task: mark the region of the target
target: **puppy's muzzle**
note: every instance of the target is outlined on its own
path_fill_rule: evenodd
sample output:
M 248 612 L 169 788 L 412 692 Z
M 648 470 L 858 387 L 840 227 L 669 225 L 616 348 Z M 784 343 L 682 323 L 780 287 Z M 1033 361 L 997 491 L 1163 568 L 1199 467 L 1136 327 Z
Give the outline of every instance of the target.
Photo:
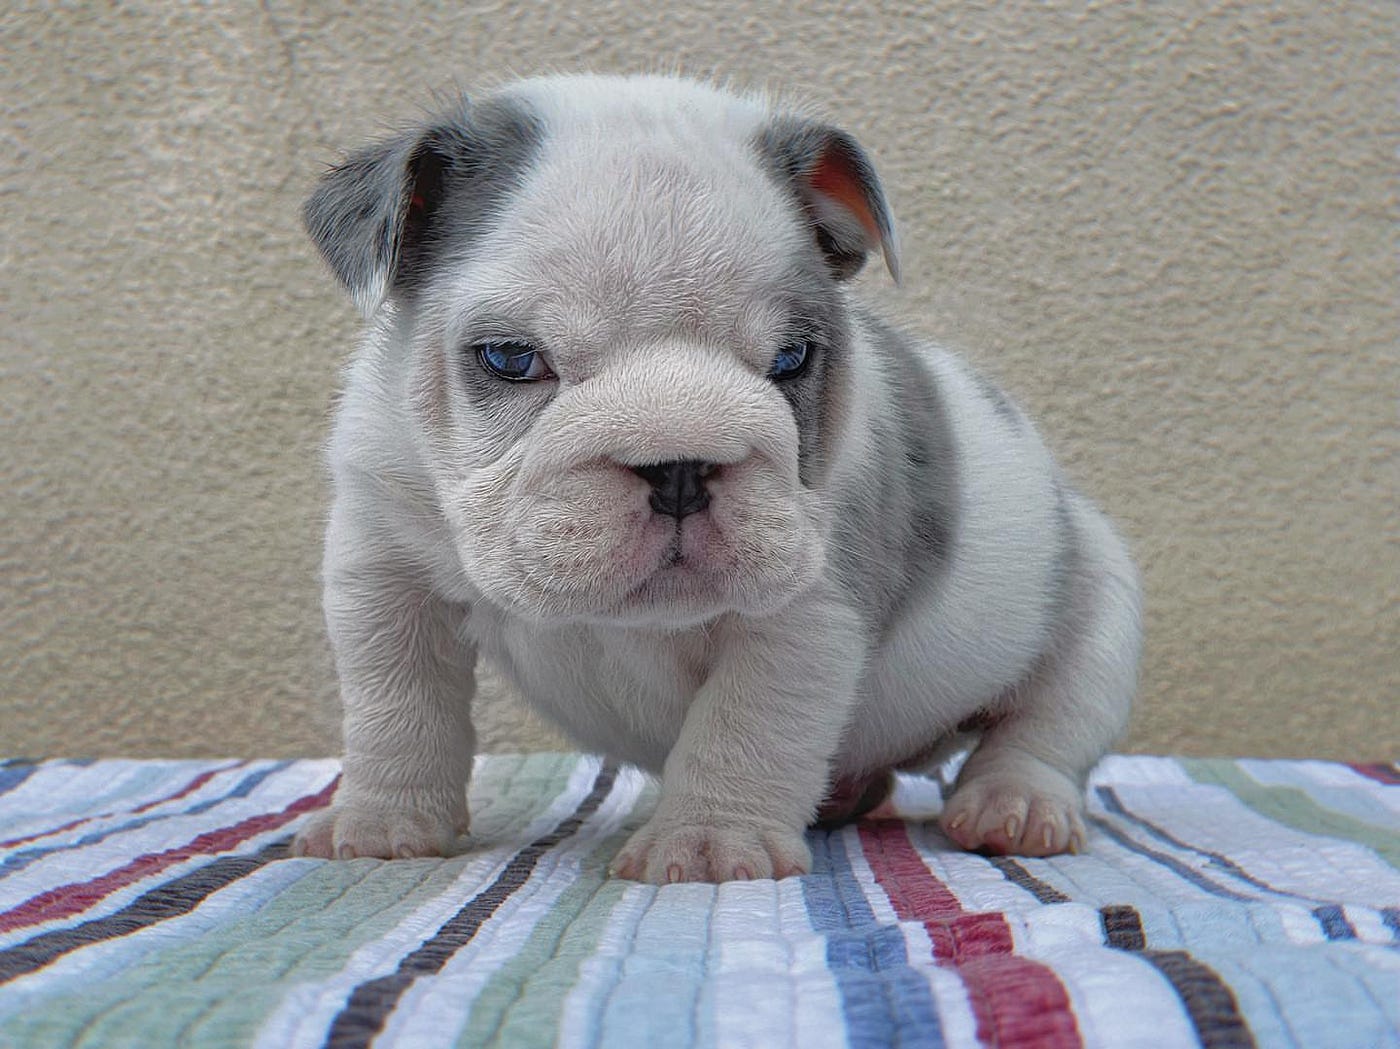
M 655 513 L 676 518 L 678 522 L 685 517 L 706 509 L 711 501 L 706 481 L 717 468 L 715 464 L 699 460 L 676 460 L 654 464 L 630 467 L 632 471 L 650 484 L 652 488 L 648 504 Z

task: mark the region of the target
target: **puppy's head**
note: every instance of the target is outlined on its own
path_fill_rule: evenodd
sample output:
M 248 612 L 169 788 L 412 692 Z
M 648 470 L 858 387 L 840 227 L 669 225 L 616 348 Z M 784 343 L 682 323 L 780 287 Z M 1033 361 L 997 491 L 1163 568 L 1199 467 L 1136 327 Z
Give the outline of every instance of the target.
M 304 211 L 308 227 L 323 254 L 368 315 L 382 310 L 411 376 L 406 393 L 465 570 L 486 598 L 534 619 L 684 625 L 727 611 L 762 613 L 792 600 L 820 571 L 828 525 L 823 493 L 853 393 L 844 282 L 878 246 L 893 274 L 897 265 L 891 220 L 873 169 L 855 141 L 838 130 L 693 83 L 665 78 L 569 78 L 527 81 L 350 158 L 326 175 Z

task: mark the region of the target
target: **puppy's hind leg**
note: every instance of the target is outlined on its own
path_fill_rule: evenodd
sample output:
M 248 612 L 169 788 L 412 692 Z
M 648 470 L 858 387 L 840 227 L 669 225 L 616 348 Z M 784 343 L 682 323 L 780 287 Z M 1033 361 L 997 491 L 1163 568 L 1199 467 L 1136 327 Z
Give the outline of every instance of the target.
M 1089 771 L 1125 728 L 1136 683 L 1141 643 L 1140 594 L 1136 573 L 1125 547 L 1101 514 L 1088 502 L 1066 490 L 1063 503 L 1068 534 L 1065 608 L 1050 647 L 1027 679 L 1019 685 L 964 766 L 940 819 L 944 831 L 963 848 L 1036 856 L 1081 850 L 1086 839 L 1083 817 L 1085 779 Z

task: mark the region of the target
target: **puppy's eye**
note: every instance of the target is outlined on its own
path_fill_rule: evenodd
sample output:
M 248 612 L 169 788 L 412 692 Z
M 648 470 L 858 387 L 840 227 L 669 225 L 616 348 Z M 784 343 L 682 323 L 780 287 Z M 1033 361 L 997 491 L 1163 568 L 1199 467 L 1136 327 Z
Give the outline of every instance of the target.
M 783 347 L 776 356 L 768 374 L 768 378 L 778 381 L 795 378 L 805 370 L 811 353 L 811 344 L 805 340 L 796 340 Z
M 515 341 L 490 341 L 477 344 L 473 347 L 482 366 L 488 371 L 504 380 L 520 382 L 539 381 L 555 377 L 541 354 L 527 343 Z

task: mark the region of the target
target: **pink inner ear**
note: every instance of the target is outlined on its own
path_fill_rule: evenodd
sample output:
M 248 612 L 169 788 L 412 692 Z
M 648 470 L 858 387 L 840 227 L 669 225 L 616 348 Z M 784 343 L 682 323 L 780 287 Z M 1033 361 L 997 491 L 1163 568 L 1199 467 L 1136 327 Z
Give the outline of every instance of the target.
M 812 190 L 838 203 L 856 217 L 869 235 L 872 245 L 883 241 L 879 225 L 866 200 L 858 174 L 842 150 L 830 145 L 823 153 L 807 176 L 807 182 Z

